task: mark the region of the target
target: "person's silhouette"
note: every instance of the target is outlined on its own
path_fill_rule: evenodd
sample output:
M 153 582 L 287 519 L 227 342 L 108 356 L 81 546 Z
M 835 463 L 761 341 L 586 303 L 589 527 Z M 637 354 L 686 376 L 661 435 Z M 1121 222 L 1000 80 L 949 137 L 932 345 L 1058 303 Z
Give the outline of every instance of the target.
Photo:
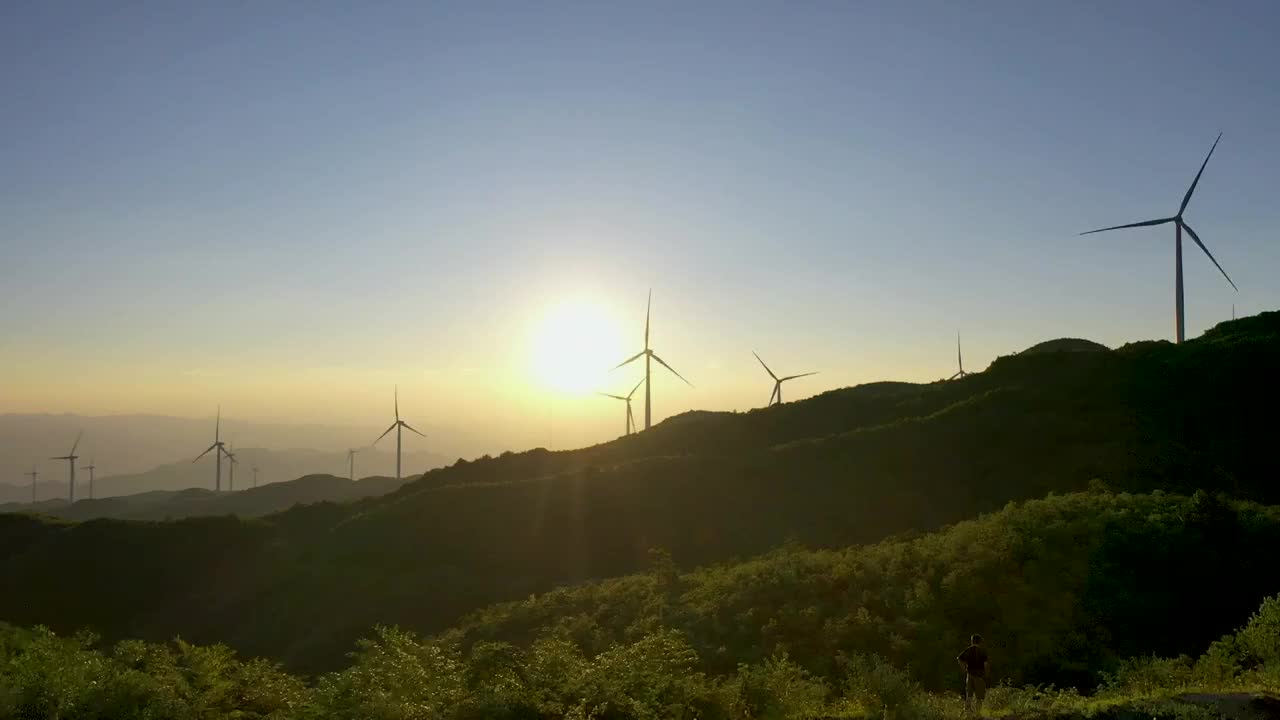
M 957 662 L 966 674 L 966 711 L 972 714 L 980 714 L 986 693 L 987 678 L 990 664 L 989 657 L 982 645 L 984 639 L 978 634 L 973 634 L 971 638 L 971 644 L 958 655 Z

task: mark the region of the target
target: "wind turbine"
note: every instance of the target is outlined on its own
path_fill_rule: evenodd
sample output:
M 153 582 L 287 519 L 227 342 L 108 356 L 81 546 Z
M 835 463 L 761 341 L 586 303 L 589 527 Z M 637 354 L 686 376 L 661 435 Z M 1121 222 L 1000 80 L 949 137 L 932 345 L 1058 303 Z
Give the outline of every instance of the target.
M 355 482 L 354 475 L 354 457 L 361 449 L 348 449 L 349 473 L 349 479 L 351 482 Z
M 950 377 L 949 380 L 953 380 L 964 377 L 970 374 L 964 370 L 961 350 L 960 335 L 959 331 L 957 331 L 957 356 L 959 369 L 957 373 Z
M 626 402 L 625 435 L 629 435 L 634 432 L 635 422 L 631 405 L 631 399 L 640 386 L 645 380 L 641 379 L 626 396 L 622 396 L 599 392 L 599 395 Z
M 82 436 L 82 430 L 78 435 L 69 454 L 65 456 L 54 457 L 50 459 L 68 460 L 70 473 L 69 478 L 69 502 L 74 503 L 75 477 L 75 462 L 79 457 L 75 455 L 75 451 Z
M 90 465 L 81 467 L 81 469 L 85 469 L 89 471 L 89 476 L 90 480 L 89 485 L 89 499 L 94 499 L 94 474 L 96 467 L 92 458 Z
M 1186 192 L 1176 215 L 1168 217 L 1099 229 L 1081 233 L 1083 235 L 1119 229 L 1153 226 L 1171 223 L 1175 224 L 1175 315 L 1176 341 L 1179 345 L 1184 342 L 1185 334 L 1184 311 L 1184 297 L 1182 251 L 1182 232 L 1184 228 L 1199 248 L 1205 253 L 1237 293 L 1238 289 L 1192 228 L 1182 219 L 1184 213 L 1206 165 L 1221 137 L 1221 132 L 1215 141 L 1193 181 Z
M 259 469 L 256 465 L 252 468 L 253 476 L 253 486 L 255 489 L 258 485 L 258 475 Z
M 768 373 L 775 381 L 774 387 L 769 400 L 768 406 L 782 403 L 782 383 L 793 379 L 818 374 L 817 372 L 812 372 L 794 375 L 780 378 L 774 374 L 772 370 L 767 366 L 757 353 L 753 352 L 753 354 Z
M 230 462 L 229 469 L 229 491 L 234 493 L 234 468 L 238 463 L 235 452 L 230 451 L 234 449 L 232 444 L 230 450 L 226 449 L 222 450 Z
M 224 445 L 220 440 L 220 405 L 217 412 L 217 417 L 215 427 L 215 441 L 193 461 L 193 464 L 209 452 L 216 450 L 215 455 L 215 492 L 221 492 L 221 464 L 222 456 L 225 451 Z
M 642 351 L 618 364 L 614 369 L 620 368 L 641 357 L 645 357 L 645 374 L 644 381 L 646 390 L 645 403 L 645 430 L 651 429 L 651 392 L 652 388 L 651 369 L 651 360 L 655 360 L 674 374 L 692 388 L 692 384 L 658 356 L 649 346 L 651 298 L 652 294 L 650 289 L 646 310 L 646 318 L 644 340 L 645 345 Z
M 391 426 L 371 444 L 371 447 L 383 438 L 392 430 L 396 430 L 396 478 L 398 482 L 401 478 L 401 458 L 402 436 L 401 428 L 407 429 L 422 437 L 426 437 L 425 435 L 410 426 L 400 418 L 398 411 L 398 386 L 395 387 L 395 420 Z
M 31 492 L 32 490 L 32 503 L 36 503 L 36 494 L 37 478 L 39 474 L 37 467 L 33 465 L 33 472 L 23 474 L 32 477 Z

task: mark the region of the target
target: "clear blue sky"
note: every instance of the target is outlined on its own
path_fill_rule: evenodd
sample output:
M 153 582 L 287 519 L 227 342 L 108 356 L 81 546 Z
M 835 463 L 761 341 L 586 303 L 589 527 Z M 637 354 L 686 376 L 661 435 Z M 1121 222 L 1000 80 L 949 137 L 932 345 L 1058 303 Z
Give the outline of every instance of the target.
M 217 401 L 247 419 L 382 420 L 391 383 L 399 382 L 422 421 L 492 432 L 498 445 L 545 444 L 547 429 L 528 425 L 530 407 L 546 408 L 527 350 L 547 308 L 566 301 L 598 306 L 617 321 L 624 355 L 639 349 L 645 291 L 655 288 L 654 347 L 699 386 L 695 392 L 656 380 L 656 418 L 692 407 L 742 409 L 763 403 L 770 387 L 749 353 L 754 348 L 782 371 L 822 370 L 789 390 L 790 398 L 877 378 L 929 380 L 952 373 L 953 332 L 963 328 L 970 369 L 1039 340 L 1071 334 L 1110 343 L 1172 335 L 1172 228 L 1076 237 L 1081 230 L 1172 214 L 1217 131 L 1225 135 L 1186 215 L 1242 290 L 1237 296 L 1192 245 L 1186 254 L 1189 334 L 1228 317 L 1232 301 L 1245 313 L 1280 307 L 1280 81 L 1280 4 L 1272 2 L 538 3 L 309 2 L 123 3 L 6 2 L 0 8 L 0 410 L 209 414 Z M 559 393 L 563 443 L 602 439 L 599 422 L 617 425 L 614 406 Z

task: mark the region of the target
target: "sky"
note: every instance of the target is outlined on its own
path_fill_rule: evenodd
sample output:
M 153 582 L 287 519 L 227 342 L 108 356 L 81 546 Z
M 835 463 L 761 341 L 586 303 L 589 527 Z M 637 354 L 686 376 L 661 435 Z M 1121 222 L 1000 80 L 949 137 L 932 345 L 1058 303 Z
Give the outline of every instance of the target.
M 1170 226 L 1080 237 L 1081 230 L 1172 215 L 1217 132 L 1225 134 L 1185 215 L 1240 288 L 1237 294 L 1191 243 L 1185 255 L 1189 336 L 1230 317 L 1279 308 L 1280 66 L 1280 6 L 1272 2 L 908 2 L 538 2 L 73 3 L 15 1 L 0 8 L 0 412 L 214 414 L 261 422 L 388 423 L 396 384 L 405 419 L 482 435 L 494 448 L 567 447 L 610 439 L 623 430 L 622 405 L 589 392 L 626 393 L 642 375 L 637 366 L 606 370 L 642 348 L 646 295 L 652 289 L 652 348 L 696 387 L 654 367 L 654 421 L 688 409 L 743 410 L 765 404 L 772 384 L 750 353 L 757 351 L 778 373 L 821 372 L 785 386 L 787 400 L 877 379 L 931 381 L 955 372 L 955 332 L 963 332 L 967 370 L 1049 338 L 1086 337 L 1109 345 L 1173 335 L 1173 232 Z

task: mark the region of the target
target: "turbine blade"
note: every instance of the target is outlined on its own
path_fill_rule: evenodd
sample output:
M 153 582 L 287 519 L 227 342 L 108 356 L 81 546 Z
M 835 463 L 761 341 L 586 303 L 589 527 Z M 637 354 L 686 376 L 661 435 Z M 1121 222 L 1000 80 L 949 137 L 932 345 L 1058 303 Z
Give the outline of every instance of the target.
M 640 352 L 615 366 L 611 369 L 616 369 L 620 368 L 633 361 L 641 357 L 645 354 L 645 350 Z
M 1183 221 L 1181 226 L 1188 231 L 1192 238 L 1200 248 L 1210 259 L 1223 275 L 1231 286 L 1238 292 L 1238 288 L 1230 278 L 1222 267 L 1210 252 L 1192 228 Z
M 765 363 L 758 354 L 753 351 L 753 354 L 768 373 L 773 379 L 777 380 L 777 377 Z
M 650 288 L 646 308 L 645 340 L 645 348 L 649 349 L 650 325 L 651 304 L 652 292 Z
M 69 451 L 69 456 L 75 455 L 74 454 L 82 437 L 83 431 L 81 430 L 78 434 L 76 439 L 70 452 Z
M 644 382 L 644 378 L 641 378 L 633 388 L 633 390 L 629 392 L 626 398 L 629 401 L 638 389 Z
M 418 431 L 411 426 L 407 423 L 402 421 L 400 424 L 405 428 L 426 439 L 426 435 Z
M 220 405 L 218 405 L 217 410 L 215 429 L 215 443 L 220 439 Z
M 811 372 L 789 376 L 779 379 L 780 383 L 794 379 L 819 374 L 818 372 Z
M 1221 138 L 1222 134 L 1221 131 L 1213 144 L 1202 165 L 1183 198 L 1178 214 L 1180 217 L 1188 205 L 1194 191 L 1208 162 Z
M 1123 225 L 1110 227 L 1079 233 L 1080 236 L 1091 234 L 1119 229 L 1152 226 L 1159 225 L 1174 221 L 1177 218 L 1167 218 L 1151 220 Z
M 616 399 L 621 401 L 625 401 L 629 398 L 625 397 L 611 394 L 602 392 L 597 392 L 597 394 L 606 397 Z
M 399 421 L 398 406 L 398 383 L 394 389 L 395 414 L 396 421 Z
M 373 446 L 395 428 L 399 422 L 398 420 L 394 423 L 369 446 L 371 447 Z
M 661 364 L 692 388 L 694 387 L 692 384 L 658 356 L 655 354 L 651 353 L 652 358 Z
M 767 407 L 773 405 L 776 397 L 780 388 L 780 382 L 776 381 L 771 393 L 768 403 Z
M 197 461 L 209 452 L 221 446 L 216 442 L 210 446 L 203 452 L 192 461 L 193 463 Z

